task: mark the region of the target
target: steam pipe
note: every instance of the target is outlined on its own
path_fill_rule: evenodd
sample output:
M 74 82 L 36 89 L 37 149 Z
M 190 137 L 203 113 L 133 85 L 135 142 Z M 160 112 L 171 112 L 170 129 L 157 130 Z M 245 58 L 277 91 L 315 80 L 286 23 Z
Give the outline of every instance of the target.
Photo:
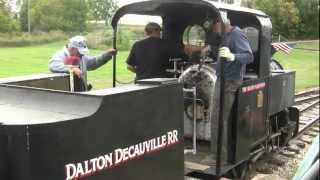
M 193 97 L 194 95 L 193 100 L 193 154 L 195 155 L 197 152 L 197 91 L 195 86 L 193 89 Z

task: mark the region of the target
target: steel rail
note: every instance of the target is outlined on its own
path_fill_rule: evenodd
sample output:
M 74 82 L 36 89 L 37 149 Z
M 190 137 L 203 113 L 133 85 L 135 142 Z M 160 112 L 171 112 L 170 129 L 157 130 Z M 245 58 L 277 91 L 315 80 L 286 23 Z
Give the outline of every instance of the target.
M 300 112 L 300 117 L 303 117 L 307 115 L 309 111 L 310 111 L 316 107 L 320 103 L 319 96 L 319 88 L 315 89 L 314 89 L 307 91 L 305 91 L 301 93 L 295 95 L 296 99 L 295 106 L 298 106 L 302 104 L 303 103 L 311 101 L 312 103 L 306 106 L 307 107 L 298 108 Z M 310 120 L 306 121 L 298 121 L 301 123 L 298 125 L 302 127 L 299 129 L 297 135 L 291 140 L 295 140 L 299 138 L 319 121 L 320 117 L 318 116 L 320 115 L 313 117 L 312 116 Z M 303 97 L 305 96 L 310 96 L 308 97 Z
M 315 125 L 318 121 L 319 123 L 319 115 L 317 118 L 313 119 L 307 123 L 307 124 L 303 126 L 301 130 L 299 130 L 297 134 L 292 140 L 300 138 L 305 132 L 308 132 L 306 131 L 313 127 L 313 125 Z
M 317 105 L 319 105 L 320 101 L 320 100 L 317 100 L 317 101 L 309 105 L 308 106 L 301 109 L 299 109 L 299 110 L 301 114 L 304 113 L 305 113 L 309 110 L 313 108 Z
M 315 88 L 315 89 L 308 90 L 300 92 L 295 95 L 295 98 L 298 98 L 313 94 L 319 94 L 320 89 L 319 88 Z
M 294 106 L 298 108 L 300 113 L 299 128 L 297 134 L 290 140 L 291 142 L 297 140 L 302 137 L 302 135 L 306 132 L 318 122 L 319 122 L 319 115 L 312 118 L 311 116 L 311 120 L 303 121 L 301 121 L 301 117 L 306 117 L 306 115 L 308 115 L 309 110 L 313 109 L 316 105 L 318 105 L 320 101 L 318 95 L 318 100 L 309 105 L 305 107 L 300 107 L 299 109 L 299 106 L 302 106 L 303 103 L 299 103 L 299 100 L 295 102 L 295 104 Z M 306 97 L 304 98 L 304 96 L 309 96 L 316 93 L 319 93 L 319 88 L 315 89 L 314 89 L 302 92 L 295 95 L 296 99 L 307 99 Z M 312 98 L 311 100 L 309 98 L 309 101 L 314 101 L 316 99 Z
M 299 104 L 315 100 L 320 98 L 320 95 L 318 94 L 316 95 L 315 95 L 303 98 L 296 98 L 295 100 L 295 104 Z

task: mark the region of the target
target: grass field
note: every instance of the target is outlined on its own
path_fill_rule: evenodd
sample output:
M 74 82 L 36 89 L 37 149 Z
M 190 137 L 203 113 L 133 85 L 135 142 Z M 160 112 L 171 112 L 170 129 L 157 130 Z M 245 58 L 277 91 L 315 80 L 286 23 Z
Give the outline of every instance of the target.
M 301 90 L 312 87 L 319 87 L 319 45 L 319 41 L 318 41 L 310 43 L 308 42 L 298 44 L 297 49 L 292 51 L 291 55 L 287 55 L 283 53 L 278 53 L 273 57 L 276 59 L 283 65 L 285 69 L 292 69 L 296 71 L 296 90 L 300 91 Z M 318 50 L 318 51 L 314 51 L 302 50 L 304 49 L 311 49 Z
M 48 61 L 52 55 L 64 45 L 62 41 L 57 43 L 19 48 L 0 48 L 0 77 L 7 77 L 49 72 L 48 71 Z M 287 69 L 292 69 L 297 71 L 297 90 L 301 90 L 306 88 L 319 86 L 319 51 L 314 51 L 298 50 L 299 49 L 293 51 L 289 56 L 278 52 L 275 57 Z M 112 63 L 108 63 L 107 65 L 95 71 L 89 73 L 88 77 L 90 83 L 92 83 L 95 89 L 99 89 L 113 86 L 112 85 Z M 118 80 L 126 82 L 132 81 L 135 75 L 126 70 L 125 60 L 128 55 L 127 51 L 124 52 L 119 52 L 117 59 L 118 65 L 117 63 Z M 304 43 L 299 45 L 298 47 L 305 48 L 319 49 L 319 42 L 314 42 L 312 43 Z M 100 53 L 101 51 L 92 50 L 91 54 L 95 55 Z
M 59 41 L 58 43 L 54 43 L 43 45 L 26 47 L 22 48 L 0 48 L 0 77 L 7 77 L 24 75 L 40 73 L 48 73 L 48 62 L 51 57 L 55 52 L 63 47 L 64 43 Z M 112 85 L 112 64 L 110 61 L 108 64 L 97 70 L 88 73 L 88 78 L 95 88 L 95 89 L 99 89 L 113 86 Z M 128 55 L 128 51 L 124 52 L 120 52 L 117 58 L 117 70 L 119 75 L 118 80 L 128 82 L 134 80 L 134 74 L 133 74 L 126 70 L 125 60 Z M 91 50 L 90 54 L 96 55 L 102 52 L 101 51 Z

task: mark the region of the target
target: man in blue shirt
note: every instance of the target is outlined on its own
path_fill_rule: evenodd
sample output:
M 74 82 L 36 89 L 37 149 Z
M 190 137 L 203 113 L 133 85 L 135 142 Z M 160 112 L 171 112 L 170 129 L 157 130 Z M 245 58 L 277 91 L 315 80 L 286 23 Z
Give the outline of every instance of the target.
M 217 136 L 219 117 L 220 99 L 220 80 L 221 72 L 224 71 L 225 84 L 224 91 L 225 96 L 224 99 L 224 103 L 223 122 L 224 128 L 222 148 L 222 162 L 232 161 L 230 147 L 232 140 L 231 134 L 232 130 L 231 127 L 233 118 L 232 114 L 236 93 L 243 81 L 244 76 L 246 69 L 246 65 L 252 63 L 254 59 L 252 51 L 247 37 L 242 31 L 239 27 L 230 25 L 230 21 L 228 21 L 225 28 L 226 30 L 226 46 L 220 48 L 218 53 L 221 61 L 217 63 L 219 64 L 224 60 L 224 69 L 217 68 L 217 72 L 218 80 L 215 86 L 214 107 L 213 113 L 212 130 L 212 143 L 211 141 L 213 152 L 215 152 L 217 148 Z M 216 22 L 213 26 L 213 33 L 221 33 L 221 22 Z M 215 40 L 211 40 L 212 42 Z

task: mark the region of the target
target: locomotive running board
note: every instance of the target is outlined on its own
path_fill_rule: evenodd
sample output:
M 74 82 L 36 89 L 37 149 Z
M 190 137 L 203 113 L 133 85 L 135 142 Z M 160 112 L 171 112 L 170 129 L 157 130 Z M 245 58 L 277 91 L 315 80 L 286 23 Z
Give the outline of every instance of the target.
M 185 161 L 185 175 L 188 176 L 193 176 L 193 174 L 204 174 L 212 176 L 217 176 L 216 171 L 216 167 L 215 165 L 211 166 L 199 163 L 187 161 Z M 231 170 L 236 167 L 236 165 L 228 164 L 226 165 L 222 165 L 221 168 L 221 174 L 225 174 Z
M 191 172 L 194 171 L 200 171 L 204 172 L 206 170 L 210 168 L 210 166 L 205 165 L 197 163 L 185 161 L 185 166 L 186 170 Z

